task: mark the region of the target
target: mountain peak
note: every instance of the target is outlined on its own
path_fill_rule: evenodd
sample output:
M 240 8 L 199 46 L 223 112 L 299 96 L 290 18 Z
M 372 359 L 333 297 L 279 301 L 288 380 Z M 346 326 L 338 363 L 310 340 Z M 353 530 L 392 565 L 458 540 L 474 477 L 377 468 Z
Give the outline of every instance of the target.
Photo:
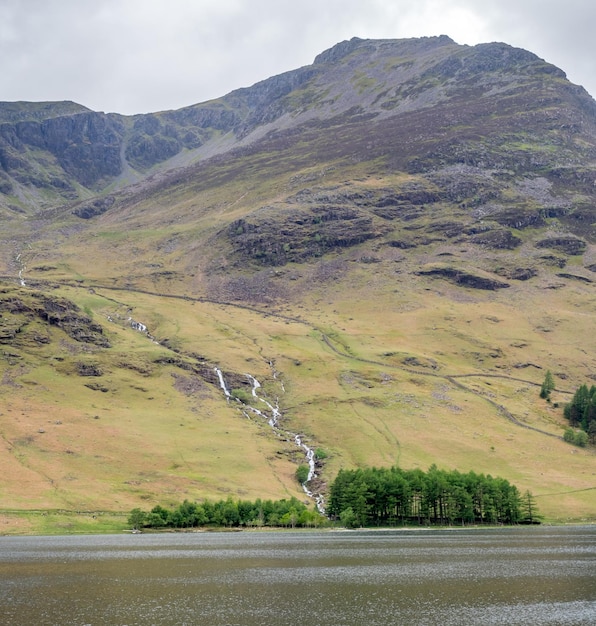
M 440 36 L 399 39 L 363 39 L 356 37 L 341 42 L 324 51 L 315 57 L 314 65 L 329 63 L 334 63 L 346 56 L 357 50 L 370 53 L 374 53 L 383 47 L 389 46 L 397 49 L 402 48 L 411 50 L 414 46 L 420 49 L 428 48 L 434 48 L 446 45 L 457 45 L 451 38 L 445 35 Z

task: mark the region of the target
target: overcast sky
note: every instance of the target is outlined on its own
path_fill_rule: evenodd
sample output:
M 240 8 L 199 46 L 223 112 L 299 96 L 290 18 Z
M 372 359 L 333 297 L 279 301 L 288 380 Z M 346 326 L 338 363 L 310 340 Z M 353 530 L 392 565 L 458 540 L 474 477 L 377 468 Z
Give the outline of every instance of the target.
M 596 97 L 596 2 L 592 0 L 0 0 L 0 101 L 73 100 L 94 110 L 127 114 L 173 109 L 215 98 L 269 77 L 311 63 L 316 55 L 340 41 L 352 38 L 401 38 L 446 34 L 460 44 L 500 41 L 527 49 L 564 70 L 571 81 L 582 85 Z

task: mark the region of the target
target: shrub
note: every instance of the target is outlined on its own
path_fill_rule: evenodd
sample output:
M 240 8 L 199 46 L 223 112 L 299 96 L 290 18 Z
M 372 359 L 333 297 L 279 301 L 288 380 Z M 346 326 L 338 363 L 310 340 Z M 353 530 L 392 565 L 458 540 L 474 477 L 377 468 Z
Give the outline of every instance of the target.
M 357 528 L 359 525 L 357 517 L 351 507 L 349 507 L 341 511 L 340 516 L 340 520 L 343 526 L 347 528 Z
M 570 427 L 565 430 L 563 437 L 564 441 L 580 447 L 585 447 L 588 443 L 588 435 L 585 431 L 581 430 L 576 430 Z
M 295 473 L 295 475 L 297 480 L 300 484 L 304 484 L 308 479 L 309 473 L 309 466 L 304 464 L 300 464 Z
M 570 428 L 566 428 L 564 432 L 563 438 L 565 442 L 570 443 L 574 443 L 575 439 L 575 433 L 574 429 Z
M 231 397 L 238 400 L 244 404 L 249 405 L 251 402 L 251 394 L 243 389 L 232 389 L 230 393 Z
M 146 514 L 140 508 L 134 508 L 131 512 L 128 518 L 128 523 L 133 530 L 139 530 L 144 525 L 146 518 Z

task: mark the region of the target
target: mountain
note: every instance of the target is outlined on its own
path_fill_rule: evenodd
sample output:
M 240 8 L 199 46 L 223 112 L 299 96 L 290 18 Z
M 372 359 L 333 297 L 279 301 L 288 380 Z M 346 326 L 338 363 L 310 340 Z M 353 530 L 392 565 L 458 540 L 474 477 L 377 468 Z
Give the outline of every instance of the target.
M 322 494 L 339 468 L 370 464 L 428 468 L 429 464 L 501 475 L 538 495 L 538 504 L 551 519 L 593 519 L 594 450 L 564 443 L 562 406 L 578 386 L 595 378 L 594 285 L 596 266 L 596 102 L 580 87 L 570 84 L 562 71 L 526 51 L 499 43 L 463 47 L 444 36 L 415 40 L 347 40 L 320 54 L 312 65 L 282 74 L 214 100 L 175 111 L 131 116 L 93 112 L 74 103 L 0 103 L 0 236 L 2 380 L 5 508 L 127 509 L 140 504 L 219 496 L 282 497 L 302 493 L 293 475 L 308 449 L 321 451 L 310 490 Z M 538 397 L 545 372 L 552 371 L 557 386 L 550 404 Z

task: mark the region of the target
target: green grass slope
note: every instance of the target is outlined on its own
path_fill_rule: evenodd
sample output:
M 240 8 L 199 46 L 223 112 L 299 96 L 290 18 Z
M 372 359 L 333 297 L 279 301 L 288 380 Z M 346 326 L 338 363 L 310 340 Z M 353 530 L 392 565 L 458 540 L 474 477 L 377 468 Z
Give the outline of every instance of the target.
M 589 292 L 575 284 L 556 291 L 550 310 L 536 314 L 543 293 L 488 293 L 454 288 L 434 278 L 417 278 L 404 294 L 402 281 L 377 271 L 376 284 L 358 267 L 318 288 L 300 302 L 259 308 L 150 295 L 133 291 L 65 287 L 56 290 L 102 327 L 110 348 L 76 341 L 61 328 L 32 319 L 21 325 L 13 340 L 3 342 L 2 376 L 3 508 L 125 511 L 135 506 L 219 497 L 284 497 L 302 494 L 292 475 L 305 458 L 289 436 L 283 436 L 237 402 L 228 403 L 211 369 L 220 366 L 233 392 L 250 398 L 250 374 L 258 378 L 270 402 L 279 401 L 283 431 L 302 434 L 307 444 L 327 452 L 317 485 L 322 491 L 340 468 L 372 464 L 427 468 L 430 464 L 503 476 L 538 496 L 539 507 L 549 520 L 593 520 L 594 450 L 576 448 L 561 441 L 564 424 L 560 407 L 576 384 L 589 378 L 595 367 Z M 554 372 L 557 385 L 551 405 L 538 397 L 546 368 Z M 27 301 L 34 289 L 8 287 L 3 297 Z M 146 324 L 153 339 L 130 327 L 129 317 Z

